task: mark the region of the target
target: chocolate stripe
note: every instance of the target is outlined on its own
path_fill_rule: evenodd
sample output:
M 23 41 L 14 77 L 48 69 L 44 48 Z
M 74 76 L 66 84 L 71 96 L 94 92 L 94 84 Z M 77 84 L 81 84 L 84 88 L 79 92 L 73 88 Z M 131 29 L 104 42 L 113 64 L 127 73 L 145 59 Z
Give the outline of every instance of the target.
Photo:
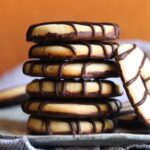
M 103 120 L 101 120 L 102 126 L 101 132 L 104 133 L 105 127 L 105 121 Z
M 52 135 L 52 132 L 50 127 L 51 123 L 50 125 L 50 120 L 46 119 L 45 120 L 46 132 L 48 135 Z
M 76 54 L 76 49 L 70 44 L 64 44 L 60 45 L 63 46 L 71 50 L 75 56 Z
M 92 133 L 97 133 L 97 131 L 96 124 L 94 120 L 89 120 L 89 121 L 92 125 L 92 130 L 93 128 Z
M 76 134 L 76 130 L 75 123 L 73 121 L 69 122 L 69 123 L 71 130 L 72 134 L 75 135 Z
M 122 60 L 126 58 L 132 51 L 136 49 L 136 45 L 134 43 L 132 48 L 131 48 L 127 51 L 117 56 L 117 58 L 118 60 Z
M 147 78 L 143 80 L 146 82 L 149 80 L 150 80 L 150 77 Z
M 76 120 L 77 129 L 77 133 L 80 134 L 81 134 L 81 128 L 80 121 L 78 120 Z
M 148 95 L 148 93 L 149 92 L 145 91 L 142 98 L 139 102 L 135 103 L 134 106 L 137 107 L 143 104 L 145 103 L 143 102 L 145 102 Z
M 125 83 L 127 87 L 128 86 L 131 85 L 139 76 L 140 75 L 140 71 L 144 64 L 147 57 L 147 56 L 144 52 L 144 55 L 141 63 L 139 67 L 139 69 L 136 75 L 134 76 L 136 77 L 134 77 L 127 82 Z

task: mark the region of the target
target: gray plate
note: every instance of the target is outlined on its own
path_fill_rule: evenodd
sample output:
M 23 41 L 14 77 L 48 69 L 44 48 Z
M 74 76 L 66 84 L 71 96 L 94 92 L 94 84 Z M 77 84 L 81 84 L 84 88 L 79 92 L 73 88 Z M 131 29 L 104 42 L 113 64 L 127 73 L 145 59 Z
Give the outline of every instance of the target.
M 9 139 L 21 137 L 26 135 L 32 144 L 38 146 L 66 146 L 95 146 L 99 145 L 104 146 L 113 146 L 133 144 L 138 143 L 138 144 L 143 143 L 150 143 L 150 130 L 146 129 L 127 130 L 123 129 L 118 129 L 113 133 L 104 134 L 88 135 L 75 135 L 77 136 L 69 135 L 62 135 L 42 136 L 32 136 L 27 133 L 26 126 L 26 121 L 28 116 L 24 114 L 20 108 L 20 106 L 13 106 L 15 107 L 4 108 L 0 110 L 0 136 L 2 136 L 2 138 L 11 138 Z

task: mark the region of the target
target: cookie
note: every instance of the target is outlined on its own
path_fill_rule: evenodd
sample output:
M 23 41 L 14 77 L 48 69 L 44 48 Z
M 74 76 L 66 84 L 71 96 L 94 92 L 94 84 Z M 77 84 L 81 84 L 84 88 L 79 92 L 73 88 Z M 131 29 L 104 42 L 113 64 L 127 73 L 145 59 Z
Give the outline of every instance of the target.
M 146 55 L 142 50 L 135 45 L 133 44 L 124 44 L 119 46 L 116 52 L 116 60 L 118 64 L 118 67 L 120 71 L 120 73 L 124 86 L 125 89 L 129 99 L 137 114 L 149 127 L 150 123 L 150 108 L 149 110 L 150 102 L 150 93 L 149 95 L 150 89 L 150 73 L 149 69 L 150 67 L 150 63 L 147 56 Z
M 104 118 L 111 115 L 117 115 L 119 112 L 121 106 L 119 101 L 115 100 L 111 101 L 99 102 L 100 103 L 88 102 L 83 103 L 79 102 L 69 102 L 69 103 L 65 101 L 63 102 L 62 100 L 61 102 L 56 100 L 54 101 L 43 101 L 45 100 L 40 101 L 36 99 L 31 99 L 26 101 L 22 104 L 22 108 L 25 113 L 31 114 L 37 116 L 51 117 L 64 118 Z
M 30 48 L 29 54 L 29 58 L 33 58 L 48 59 L 52 59 L 57 60 L 55 59 L 64 60 L 72 60 L 89 59 L 110 59 L 114 57 L 114 55 L 115 51 L 119 44 L 111 42 L 109 43 L 103 43 L 99 42 L 95 43 L 85 43 L 81 42 L 83 43 L 73 44 L 62 44 L 44 45 L 35 45 Z
M 93 134 L 102 133 L 111 132 L 115 129 L 116 123 L 115 119 L 111 119 L 95 120 L 71 120 L 59 119 L 45 118 L 30 116 L 28 120 L 28 129 L 30 133 L 35 134 L 54 135 L 69 134 L 73 134 L 73 135 L 77 134 L 81 135 L 82 134 Z
M 47 79 L 43 79 L 39 80 L 37 79 L 28 84 L 26 90 L 27 94 L 33 97 L 62 97 L 63 95 L 64 99 L 66 97 L 89 97 L 110 97 L 122 95 L 122 91 L 119 85 L 118 85 L 111 81 L 105 80 L 82 80 L 60 80 L 56 81 Z
M 22 103 L 27 97 L 25 90 L 26 92 L 26 86 L 24 85 L 20 86 L 19 86 L 3 90 L 4 91 L 0 91 L 0 107 L 7 106 L 11 105 L 16 104 Z
M 40 61 L 28 61 L 24 64 L 23 69 L 24 74 L 32 76 L 35 76 L 44 77 L 56 79 L 57 78 L 66 78 L 64 79 L 71 78 L 99 78 L 114 77 L 118 77 L 118 70 L 116 66 L 115 62 L 109 61 L 102 61 L 104 62 L 98 61 L 80 62 L 69 62 L 59 63 Z
M 32 41 L 32 42 L 45 44 L 52 43 L 57 43 L 72 42 L 91 41 L 99 41 L 114 40 L 119 37 L 120 31 L 119 27 L 117 24 L 107 23 L 100 23 L 80 22 L 73 22 L 65 21 L 61 21 L 59 22 L 49 22 L 45 23 L 37 24 L 30 26 L 27 32 L 27 41 Z
M 122 111 L 118 119 L 118 124 L 120 127 L 129 128 L 135 128 L 136 125 L 136 128 L 144 127 L 144 125 L 142 121 L 141 120 L 134 111 L 124 111 L 123 113 Z

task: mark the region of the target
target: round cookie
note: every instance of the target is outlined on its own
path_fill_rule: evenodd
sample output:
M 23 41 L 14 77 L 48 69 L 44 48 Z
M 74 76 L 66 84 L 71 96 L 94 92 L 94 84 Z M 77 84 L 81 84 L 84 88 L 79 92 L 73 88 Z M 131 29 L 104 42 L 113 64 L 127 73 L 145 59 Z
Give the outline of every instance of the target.
M 51 78 L 55 79 L 58 78 L 62 78 L 66 79 L 71 78 L 99 78 L 114 77 L 118 77 L 118 70 L 116 66 L 116 63 L 111 61 L 98 61 L 80 62 L 60 62 L 58 63 L 42 61 L 28 61 L 24 64 L 23 69 L 24 74 L 32 76 L 37 76 Z
M 29 96 L 36 97 L 62 97 L 63 95 L 64 99 L 66 97 L 89 97 L 110 97 L 122 95 L 122 91 L 119 85 L 118 85 L 111 81 L 105 80 L 82 80 L 61 80 L 55 81 L 47 79 L 40 79 L 42 80 L 36 79 L 27 85 L 26 91 Z
M 30 48 L 29 53 L 29 58 L 35 58 L 48 59 L 52 59 L 57 60 L 55 59 L 64 60 L 73 60 L 90 59 L 110 59 L 114 57 L 114 55 L 115 51 L 119 44 L 111 42 L 109 43 L 103 43 L 99 42 L 95 43 L 85 43 L 81 42 L 83 43 L 73 44 L 66 44 L 40 45 L 35 45 Z
M 36 117 L 34 116 L 30 116 L 28 120 L 28 129 L 30 133 L 37 134 L 53 135 L 70 134 L 74 134 L 72 135 L 79 134 L 95 134 L 102 133 L 111 132 L 115 129 L 116 123 L 115 119 L 111 119 L 95 120 L 71 120 L 57 119 Z
M 69 103 L 65 101 L 66 102 L 61 101 L 61 102 L 56 100 L 54 101 L 40 101 L 36 99 L 31 99 L 26 101 L 22 104 L 22 108 L 24 112 L 37 116 L 49 117 L 66 118 L 104 118 L 111 115 L 116 115 L 119 113 L 121 106 L 120 102 L 116 100 L 111 101 L 99 102 L 100 103 L 88 102 L 83 103 L 79 102 L 69 102 Z
M 118 118 L 118 124 L 120 127 L 129 128 L 135 128 L 136 127 L 137 128 L 144 127 L 144 125 L 142 121 L 141 120 L 134 111 L 123 111 L 125 112 L 121 112 Z
M 145 124 L 150 125 L 150 108 L 149 110 L 150 102 L 150 77 L 150 72 L 149 70 L 150 66 L 150 62 L 148 59 L 148 58 L 144 52 L 134 44 L 124 44 L 119 46 L 116 52 L 116 61 L 118 64 L 118 69 L 119 67 L 121 77 L 126 91 L 129 99 L 137 114 L 143 120 Z
M 11 105 L 16 104 L 22 103 L 26 98 L 27 100 L 28 95 L 27 97 L 25 90 L 26 92 L 26 86 L 24 85 L 20 85 L 22 86 L 19 86 L 7 89 L 0 91 L 0 107 L 7 106 Z
M 107 23 L 100 23 L 80 22 L 75 22 L 65 21 L 61 21 L 59 22 L 49 22 L 45 23 L 37 24 L 30 26 L 27 32 L 27 41 L 32 41 L 36 43 L 48 44 L 49 43 L 58 43 L 71 42 L 92 41 L 100 41 L 113 40 L 119 37 L 120 31 L 119 27 L 117 24 Z

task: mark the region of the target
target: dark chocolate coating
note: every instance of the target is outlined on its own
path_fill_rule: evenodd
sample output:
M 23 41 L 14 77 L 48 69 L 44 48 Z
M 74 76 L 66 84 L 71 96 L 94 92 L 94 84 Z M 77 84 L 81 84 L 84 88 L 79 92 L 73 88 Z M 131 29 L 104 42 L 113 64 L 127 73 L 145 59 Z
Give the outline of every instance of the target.
M 114 40 L 119 37 L 120 34 L 120 30 L 118 25 L 117 24 L 107 23 L 101 23 L 83 22 L 65 21 L 62 21 L 58 22 L 48 22 L 39 24 L 31 25 L 27 31 L 27 36 L 26 34 L 27 40 L 27 41 L 31 41 L 37 43 L 43 44 L 58 43 L 78 42 L 87 41 L 99 41 Z M 64 24 L 69 25 L 73 28 L 75 32 L 74 33 L 64 34 L 48 33 L 44 36 L 32 36 L 32 32 L 35 27 L 42 25 L 46 25 L 48 24 Z M 92 32 L 78 32 L 74 24 L 77 24 L 89 26 L 92 30 Z M 114 27 L 114 31 L 106 34 L 105 31 L 104 25 L 111 25 Z M 93 25 L 97 25 L 102 28 L 102 32 L 96 32 Z
M 82 78 L 80 79 L 88 78 L 86 79 L 91 78 L 99 78 L 103 79 L 109 77 L 118 77 L 118 70 L 115 62 L 111 61 L 89 61 L 91 62 L 83 61 L 78 61 L 78 63 L 83 63 L 82 69 L 81 71 L 81 75 L 79 76 L 64 75 L 62 74 L 63 68 L 66 65 L 75 63 L 77 62 L 64 62 L 66 63 L 59 62 L 55 61 L 57 62 L 37 61 L 28 61 L 24 63 L 23 69 L 23 73 L 27 75 L 34 76 L 44 77 L 54 79 L 65 79 Z M 87 66 L 91 64 L 93 64 L 94 63 L 104 63 L 112 66 L 113 68 L 114 66 L 114 70 L 101 72 L 101 71 L 94 72 L 90 72 L 86 73 L 85 71 Z M 46 67 L 52 64 L 58 64 L 59 66 L 58 74 L 56 75 L 47 74 Z M 41 74 L 34 73 L 33 70 L 35 65 L 38 65 L 36 64 L 42 65 L 42 70 Z M 29 72 L 25 72 L 25 68 L 27 63 L 31 63 L 31 66 Z
M 113 45 L 118 45 L 118 43 L 110 42 L 94 42 L 90 43 L 84 42 L 80 42 L 82 43 L 77 43 L 81 45 L 86 45 L 88 48 L 88 55 L 76 56 L 75 49 L 71 44 L 52 44 L 54 45 L 50 44 L 52 45 L 49 44 L 48 46 L 62 46 L 70 49 L 74 55 L 75 56 L 65 57 L 65 58 L 57 56 L 52 56 L 46 55 L 46 52 L 45 55 L 43 56 L 38 57 L 38 58 L 48 60 L 65 60 L 63 61 L 68 60 L 83 60 L 81 59 L 90 60 L 96 60 L 94 59 L 98 60 L 111 59 L 114 57 L 115 50 L 115 46 Z M 92 56 L 92 52 L 93 50 L 91 44 L 98 45 L 102 47 L 104 55 L 104 57 L 96 56 Z M 37 57 L 32 54 L 32 50 L 36 47 L 40 47 L 44 45 L 35 45 L 31 47 L 29 51 L 29 58 L 37 58 Z M 111 46 L 112 50 L 111 54 L 108 54 L 107 52 L 106 45 L 107 45 Z
M 75 96 L 76 98 L 79 97 L 79 98 L 82 97 L 109 97 L 118 96 L 122 95 L 117 92 L 117 87 L 114 82 L 107 80 L 102 80 L 98 79 L 92 80 L 74 80 L 66 80 L 60 81 L 62 80 L 56 80 L 44 79 L 38 80 L 40 79 L 36 79 L 31 82 L 32 83 L 37 82 L 39 87 L 39 91 L 37 92 L 26 91 L 29 96 L 33 97 L 37 97 L 54 98 L 60 97 L 60 99 L 63 95 L 63 98 L 67 98 L 65 97 L 71 98 Z M 66 85 L 69 81 L 73 83 L 79 82 L 77 83 L 82 83 L 82 91 L 78 93 L 71 93 L 67 92 L 66 87 Z M 88 93 L 86 91 L 86 82 L 97 82 L 99 86 L 99 90 L 98 92 Z M 52 82 L 50 81 L 54 82 L 54 86 L 55 88 L 54 92 L 48 92 L 43 90 L 43 83 L 46 82 Z M 112 92 L 108 94 L 102 94 L 103 87 L 102 84 L 104 83 L 109 83 L 112 87 Z M 60 92 L 58 87 L 59 83 L 62 83 L 62 89 Z
M 22 102 L 28 98 L 29 98 L 27 94 L 26 95 L 25 93 L 14 97 L 9 98 L 8 97 L 6 101 L 6 99 L 0 101 L 0 107 L 6 107 L 14 105 L 18 105 L 22 103 Z
M 69 120 L 67 119 L 59 119 L 60 121 L 64 121 L 68 122 L 70 126 L 71 132 L 67 133 L 68 132 L 63 132 L 59 133 L 57 132 L 53 133 L 51 129 L 51 118 L 46 118 L 34 116 L 30 116 L 29 119 L 32 117 L 35 118 L 40 119 L 42 120 L 42 124 L 41 129 L 38 134 L 53 135 L 60 134 L 68 134 L 77 135 L 86 134 L 83 132 L 82 132 L 80 124 L 80 121 L 86 121 L 90 122 L 93 129 L 92 130 L 90 133 L 86 133 L 87 134 L 98 134 L 96 126 L 96 121 L 100 121 L 102 124 L 102 128 L 100 132 L 100 133 L 113 132 L 113 131 L 116 127 L 117 123 L 116 125 L 117 119 L 115 118 L 108 118 L 113 121 L 113 128 L 110 130 L 108 130 L 108 129 L 104 131 L 105 127 L 105 124 L 103 119 L 93 120 L 95 119 L 86 119 L 82 120 L 74 119 Z M 37 134 L 38 133 L 36 133 L 30 128 L 27 129 L 33 134 Z M 45 131 L 43 134 L 42 129 L 45 124 L 46 128 L 46 133 Z M 57 120 L 57 118 L 54 119 Z

